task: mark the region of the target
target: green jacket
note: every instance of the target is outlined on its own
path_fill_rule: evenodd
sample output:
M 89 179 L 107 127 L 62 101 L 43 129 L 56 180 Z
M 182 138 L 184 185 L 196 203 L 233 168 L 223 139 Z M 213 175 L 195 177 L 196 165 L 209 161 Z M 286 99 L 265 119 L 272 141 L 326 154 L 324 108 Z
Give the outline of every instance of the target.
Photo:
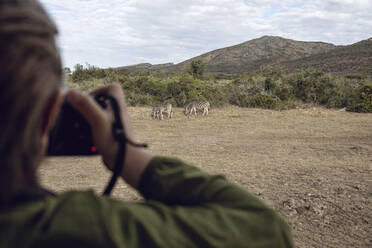
M 287 224 L 271 209 L 260 200 L 242 188 L 227 181 L 221 176 L 211 176 L 194 167 L 175 159 L 156 157 L 150 163 L 141 179 L 139 190 L 146 200 L 141 202 L 122 202 L 109 197 L 99 196 L 90 191 L 69 191 L 56 196 L 38 193 L 25 193 L 10 205 L 0 205 L 0 248 L 21 247 L 136 247 L 168 247 L 172 248 L 191 247 L 226 247 L 230 248 L 245 247 L 293 247 L 291 235 Z

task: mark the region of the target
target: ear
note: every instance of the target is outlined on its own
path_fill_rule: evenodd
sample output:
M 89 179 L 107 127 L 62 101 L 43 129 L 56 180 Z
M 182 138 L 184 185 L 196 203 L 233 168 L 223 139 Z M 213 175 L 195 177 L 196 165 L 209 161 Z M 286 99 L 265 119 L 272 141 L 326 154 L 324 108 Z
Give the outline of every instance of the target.
M 62 89 L 58 89 L 56 93 L 51 96 L 47 103 L 47 104 L 44 109 L 42 124 L 41 129 L 41 142 L 43 147 L 43 151 L 47 147 L 48 143 L 48 139 L 50 130 L 54 127 L 55 121 L 60 109 L 61 104 L 64 98 L 63 94 Z

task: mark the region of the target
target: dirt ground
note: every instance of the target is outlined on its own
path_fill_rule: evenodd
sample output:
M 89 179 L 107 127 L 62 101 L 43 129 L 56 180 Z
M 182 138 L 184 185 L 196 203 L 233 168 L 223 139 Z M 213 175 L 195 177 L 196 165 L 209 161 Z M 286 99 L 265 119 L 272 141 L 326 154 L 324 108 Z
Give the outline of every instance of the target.
M 239 184 L 263 199 L 280 213 L 291 226 L 296 247 L 372 247 L 372 114 L 359 114 L 318 108 L 277 111 L 231 107 L 212 110 L 207 118 L 202 116 L 187 118 L 181 113 L 181 109 L 175 109 L 174 119 L 159 121 L 150 119 L 151 108 L 147 107 L 129 108 L 138 141 L 149 143 L 152 153 L 179 157 L 211 173 L 223 174 L 230 180 Z M 91 188 L 100 193 L 109 178 L 109 174 L 104 168 L 99 157 L 64 157 L 48 159 L 41 169 L 40 176 L 44 185 L 58 192 L 67 189 L 82 189 Z M 114 189 L 114 197 L 126 200 L 141 200 L 141 196 L 121 182 Z

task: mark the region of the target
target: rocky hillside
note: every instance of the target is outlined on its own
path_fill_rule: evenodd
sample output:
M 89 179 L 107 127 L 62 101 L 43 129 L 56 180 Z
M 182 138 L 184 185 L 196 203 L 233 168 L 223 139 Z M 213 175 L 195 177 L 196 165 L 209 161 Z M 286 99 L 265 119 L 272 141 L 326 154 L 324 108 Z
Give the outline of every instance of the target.
M 303 69 L 311 67 L 316 68 L 319 70 L 335 74 L 346 75 L 372 75 L 372 38 L 346 46 L 340 46 L 326 52 L 313 55 L 303 58 L 288 61 L 275 66 L 278 66 L 288 72 L 294 71 L 298 69 Z
M 325 52 L 336 48 L 333 44 L 318 42 L 308 42 L 296 41 L 273 36 L 263 36 L 263 37 L 245 42 L 237 45 L 212 51 L 202 55 L 195 57 L 173 66 L 166 68 L 170 71 L 183 71 L 189 64 L 193 60 L 202 60 L 206 65 L 206 71 L 212 73 L 227 73 L 231 74 L 249 72 L 258 70 L 263 67 L 273 64 L 285 61 L 307 57 L 316 54 Z
M 292 72 L 298 69 L 303 69 L 313 67 L 325 72 L 346 75 L 359 75 L 368 73 L 372 75 L 372 38 L 347 46 L 336 46 L 330 43 L 318 42 L 306 42 L 293 40 L 275 36 L 264 36 L 234 46 L 218 49 L 187 60 L 177 64 L 170 63 L 157 65 L 148 64 L 148 63 L 122 67 L 117 69 L 133 71 L 136 70 L 160 70 L 170 72 L 181 72 L 186 70 L 192 60 L 202 60 L 205 64 L 205 72 L 210 73 L 239 74 L 241 73 L 254 72 L 263 68 L 275 68 L 285 72 Z
M 170 67 L 174 65 L 173 63 L 169 63 L 153 65 L 149 63 L 143 63 L 139 64 L 132 65 L 126 66 L 124 66 L 116 68 L 116 69 L 121 70 L 134 71 L 138 71 L 155 70 L 161 70 L 165 68 Z

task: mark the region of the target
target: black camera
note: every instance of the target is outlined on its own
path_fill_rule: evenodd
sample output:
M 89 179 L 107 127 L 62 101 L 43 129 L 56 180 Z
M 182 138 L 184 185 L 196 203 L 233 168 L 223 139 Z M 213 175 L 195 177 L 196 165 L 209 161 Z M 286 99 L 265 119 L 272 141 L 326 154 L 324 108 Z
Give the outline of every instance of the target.
M 72 107 L 66 99 L 65 99 L 61 106 L 60 113 L 56 120 L 56 124 L 50 133 L 49 140 L 49 144 L 47 150 L 47 156 L 65 156 L 88 155 L 95 155 L 99 153 L 93 142 L 92 131 L 88 122 L 76 109 Z M 107 102 L 104 95 L 91 95 L 95 100 L 103 109 L 107 109 Z

